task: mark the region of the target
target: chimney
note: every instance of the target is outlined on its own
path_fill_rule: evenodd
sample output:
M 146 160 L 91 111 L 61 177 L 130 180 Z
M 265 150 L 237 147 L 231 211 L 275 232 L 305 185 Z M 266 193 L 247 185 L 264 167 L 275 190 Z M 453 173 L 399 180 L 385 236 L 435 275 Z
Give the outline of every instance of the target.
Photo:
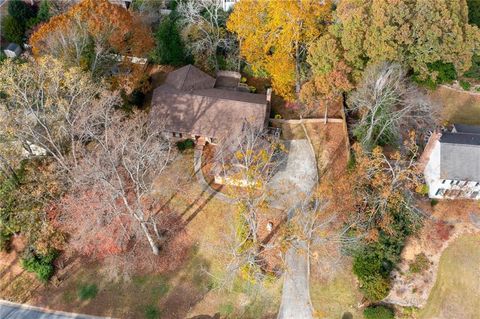
M 269 105 L 271 103 L 272 89 L 270 88 L 268 88 L 266 94 L 266 99 Z

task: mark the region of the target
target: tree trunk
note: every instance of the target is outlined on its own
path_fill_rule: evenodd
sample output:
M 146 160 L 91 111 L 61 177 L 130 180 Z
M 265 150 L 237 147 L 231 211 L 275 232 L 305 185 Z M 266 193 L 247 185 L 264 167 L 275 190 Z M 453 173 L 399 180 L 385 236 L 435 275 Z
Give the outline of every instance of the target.
M 157 245 L 155 243 L 149 232 L 147 227 L 145 223 L 141 221 L 141 225 L 142 229 L 146 236 L 151 248 L 154 255 L 159 255 L 159 249 Z

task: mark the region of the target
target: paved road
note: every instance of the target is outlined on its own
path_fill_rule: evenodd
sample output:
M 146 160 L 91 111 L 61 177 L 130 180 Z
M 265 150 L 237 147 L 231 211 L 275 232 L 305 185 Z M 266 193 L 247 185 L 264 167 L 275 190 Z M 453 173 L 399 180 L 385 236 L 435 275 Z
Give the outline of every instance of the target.
M 55 311 L 48 310 L 36 307 L 25 305 L 8 302 L 9 301 L 0 300 L 0 318 L 3 319 L 108 319 L 104 317 L 99 317 L 70 313 Z
M 284 283 L 282 293 L 281 303 L 277 319 L 313 319 L 313 308 L 311 302 L 309 290 L 309 261 L 306 241 L 298 241 L 287 251 L 286 258 L 286 270 L 284 276 Z M 315 157 L 307 140 L 292 140 L 289 144 L 288 159 L 283 171 L 279 172 L 273 179 L 273 184 L 282 195 L 282 198 L 287 198 L 286 205 L 294 205 L 288 214 L 289 218 L 293 217 L 296 206 L 307 198 L 311 191 L 316 184 L 318 179 Z

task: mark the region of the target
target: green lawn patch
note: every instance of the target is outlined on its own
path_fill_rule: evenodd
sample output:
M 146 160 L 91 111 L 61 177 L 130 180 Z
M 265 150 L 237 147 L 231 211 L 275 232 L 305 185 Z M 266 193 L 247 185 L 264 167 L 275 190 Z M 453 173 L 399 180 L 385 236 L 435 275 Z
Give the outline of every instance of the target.
M 384 306 L 369 306 L 371 307 L 367 307 L 364 311 L 364 315 L 365 319 L 394 319 L 394 314 L 393 310 Z
M 80 285 L 77 292 L 79 299 L 83 301 L 95 298 L 98 292 L 98 288 L 96 284 L 82 284 L 84 285 Z
M 145 307 L 144 314 L 146 319 L 160 319 L 161 317 L 161 311 L 156 306 L 152 305 L 148 305 Z

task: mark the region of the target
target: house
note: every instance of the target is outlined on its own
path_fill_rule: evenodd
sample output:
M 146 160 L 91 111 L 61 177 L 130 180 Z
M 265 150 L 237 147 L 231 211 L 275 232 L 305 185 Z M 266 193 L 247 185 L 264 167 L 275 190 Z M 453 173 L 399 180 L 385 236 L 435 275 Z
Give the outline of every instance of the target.
M 475 126 L 455 124 L 451 131 L 439 132 L 433 133 L 428 142 L 420 161 L 422 163 L 425 180 L 428 186 L 429 198 L 451 198 L 480 199 L 480 126 Z
M 21 54 L 22 50 L 20 46 L 18 44 L 14 43 L 10 43 L 4 51 L 5 55 L 10 58 L 15 58 L 19 56 Z
M 127 9 L 129 9 L 130 6 L 132 2 L 132 0 L 109 0 L 110 3 L 114 4 L 119 5 Z
M 222 3 L 222 7 L 224 11 L 228 11 L 232 9 L 235 3 L 239 1 L 240 0 L 223 0 L 221 1 Z
M 265 128 L 268 123 L 269 113 L 269 95 L 245 92 L 245 88 L 240 85 L 240 77 L 239 73 L 223 72 L 216 79 L 191 65 L 187 65 L 168 74 L 164 83 L 154 90 L 152 100 L 152 107 L 150 113 L 150 119 L 154 125 L 161 127 L 167 137 L 175 139 L 180 138 L 191 138 L 201 145 L 208 143 L 215 144 L 231 135 L 240 133 L 245 122 L 248 121 L 250 125 L 259 129 Z

